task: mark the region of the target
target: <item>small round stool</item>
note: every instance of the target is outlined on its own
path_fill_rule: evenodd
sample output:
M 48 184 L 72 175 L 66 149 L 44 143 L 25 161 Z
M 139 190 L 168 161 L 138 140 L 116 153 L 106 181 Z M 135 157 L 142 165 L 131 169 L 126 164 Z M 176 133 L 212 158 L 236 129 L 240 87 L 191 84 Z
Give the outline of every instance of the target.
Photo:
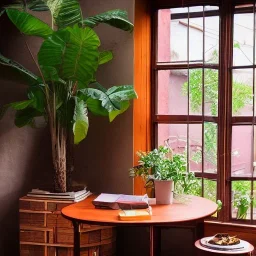
M 254 250 L 254 246 L 249 243 L 247 244 L 249 244 L 247 248 L 243 250 L 235 251 L 226 251 L 214 250 L 203 246 L 201 246 L 200 239 L 195 242 L 195 246 L 197 249 L 197 256 L 219 256 L 224 255 L 222 256 L 231 255 L 237 255 L 246 256 L 250 256 L 254 255 L 252 253 Z

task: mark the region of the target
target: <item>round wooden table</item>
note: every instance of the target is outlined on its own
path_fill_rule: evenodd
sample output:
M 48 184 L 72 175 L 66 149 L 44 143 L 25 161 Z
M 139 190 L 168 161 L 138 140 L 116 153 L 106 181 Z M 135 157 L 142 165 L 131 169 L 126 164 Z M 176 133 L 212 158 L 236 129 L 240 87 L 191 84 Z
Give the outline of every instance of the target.
M 203 227 L 203 220 L 217 211 L 217 204 L 205 198 L 194 196 L 187 196 L 187 200 L 183 202 L 174 202 L 174 204 L 168 205 L 152 205 L 152 215 L 151 220 L 135 221 L 122 221 L 118 220 L 118 216 L 119 210 L 96 209 L 92 203 L 92 201 L 96 196 L 92 195 L 83 201 L 66 207 L 62 209 L 63 216 L 71 220 L 74 226 L 74 256 L 80 256 L 80 247 L 79 224 L 82 223 L 117 226 L 148 226 L 150 230 L 150 256 L 157 255 L 157 248 L 158 244 L 155 229 L 156 227 L 177 226 L 188 227 L 194 226 L 195 228 L 196 239 L 202 238 L 204 236 Z
M 202 246 L 199 238 L 195 243 L 196 248 L 198 249 L 198 254 L 196 255 L 212 256 L 217 254 L 219 256 L 224 255 L 222 256 L 231 255 L 243 255 L 245 256 L 252 255 L 253 250 L 254 252 L 254 246 L 249 243 L 248 242 L 248 246 L 246 249 L 237 251 L 221 251 L 215 250 Z

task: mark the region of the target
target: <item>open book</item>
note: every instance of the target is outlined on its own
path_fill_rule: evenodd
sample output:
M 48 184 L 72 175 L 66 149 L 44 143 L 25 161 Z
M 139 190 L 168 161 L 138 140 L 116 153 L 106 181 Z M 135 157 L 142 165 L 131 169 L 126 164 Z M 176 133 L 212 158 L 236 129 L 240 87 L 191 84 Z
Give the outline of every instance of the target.
M 145 209 L 149 207 L 148 201 L 148 197 L 147 195 L 141 196 L 130 195 L 118 194 L 111 194 L 101 193 L 97 198 L 92 201 L 93 205 L 97 208 L 116 209 L 121 209 L 125 210 L 134 209 Z

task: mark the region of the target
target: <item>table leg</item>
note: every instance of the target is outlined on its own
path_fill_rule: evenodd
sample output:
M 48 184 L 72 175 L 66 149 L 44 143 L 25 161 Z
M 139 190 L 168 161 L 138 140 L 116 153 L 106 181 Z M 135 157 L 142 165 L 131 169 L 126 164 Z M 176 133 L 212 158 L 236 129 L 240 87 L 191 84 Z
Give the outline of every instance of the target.
M 154 242 L 154 227 L 152 226 L 151 225 L 149 229 L 150 233 L 150 256 L 155 256 L 154 251 L 155 253 Z
M 80 237 L 79 226 L 79 222 L 74 220 L 73 222 L 74 232 L 74 256 L 80 256 Z
M 150 239 L 150 256 L 160 256 L 160 247 L 161 233 L 159 228 L 152 226 L 149 227 Z
M 204 222 L 203 220 L 199 220 L 196 225 L 196 232 L 195 237 L 196 235 L 195 240 L 195 241 L 204 237 Z

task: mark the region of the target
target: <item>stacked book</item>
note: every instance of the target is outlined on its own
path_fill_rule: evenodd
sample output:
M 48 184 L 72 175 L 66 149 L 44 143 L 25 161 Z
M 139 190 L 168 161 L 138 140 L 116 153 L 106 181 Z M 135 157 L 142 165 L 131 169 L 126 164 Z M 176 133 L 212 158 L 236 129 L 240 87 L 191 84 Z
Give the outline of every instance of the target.
M 118 214 L 119 221 L 120 220 L 129 221 L 146 220 L 150 220 L 151 218 L 152 213 L 152 209 L 149 205 L 149 199 L 147 195 L 141 196 L 130 195 L 118 194 L 110 194 L 102 193 L 95 199 L 92 202 L 95 207 L 95 208 L 104 209 L 118 209 L 120 210 Z
M 32 197 L 47 199 L 52 200 L 64 200 L 68 201 L 77 202 L 81 201 L 85 199 L 92 193 L 85 188 L 84 189 L 77 191 L 62 193 L 56 193 L 44 190 L 36 189 L 32 189 L 32 191 L 27 194 L 27 196 Z

